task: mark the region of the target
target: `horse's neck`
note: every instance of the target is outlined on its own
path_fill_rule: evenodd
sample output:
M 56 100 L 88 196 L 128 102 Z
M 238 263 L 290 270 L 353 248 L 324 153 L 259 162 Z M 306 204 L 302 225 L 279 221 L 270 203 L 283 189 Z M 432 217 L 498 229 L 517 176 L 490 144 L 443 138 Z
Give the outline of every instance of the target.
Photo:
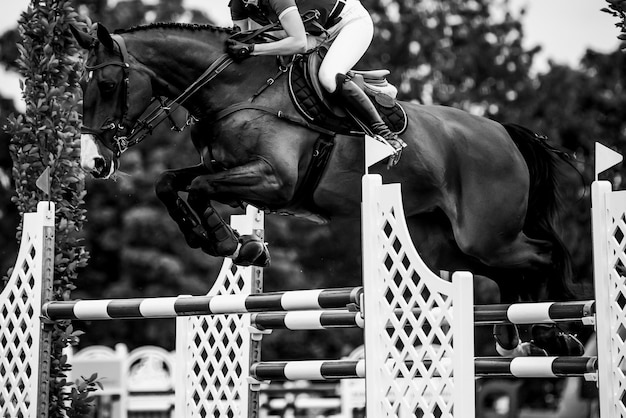
M 195 82 L 224 52 L 223 44 L 226 38 L 217 36 L 208 43 L 206 39 L 182 32 L 166 36 L 161 33 L 152 35 L 146 32 L 140 36 L 128 36 L 129 51 L 141 64 L 149 68 L 153 73 L 157 85 L 166 86 L 165 92 L 159 92 L 173 100 Z M 195 111 L 213 112 L 233 103 L 245 100 L 266 81 L 269 75 L 276 68 L 268 68 L 268 71 L 260 71 L 256 66 L 254 71 L 250 71 L 248 67 L 233 65 L 220 74 L 205 87 L 203 91 L 193 97 L 185 106 Z
M 171 34 L 153 33 L 147 31 L 138 35 L 132 35 L 128 37 L 129 51 L 139 62 L 149 68 L 156 76 L 160 80 L 169 86 L 173 94 L 179 94 L 199 77 L 221 53 L 216 45 L 204 42 L 190 36 L 184 36 L 184 32 Z

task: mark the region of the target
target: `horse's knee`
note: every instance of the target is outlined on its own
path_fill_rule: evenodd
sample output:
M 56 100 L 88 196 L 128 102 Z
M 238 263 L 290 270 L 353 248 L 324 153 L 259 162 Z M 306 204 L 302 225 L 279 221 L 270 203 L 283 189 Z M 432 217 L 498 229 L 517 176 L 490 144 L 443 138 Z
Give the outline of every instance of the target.
M 188 190 L 189 194 L 187 199 L 190 205 L 195 209 L 202 212 L 209 203 L 210 197 L 212 190 L 209 182 L 205 179 L 201 177 L 196 177 L 190 184 Z
M 264 183 L 264 188 L 265 192 L 268 197 L 268 205 L 275 207 L 283 207 L 289 204 L 294 198 L 296 191 L 296 179 L 287 178 L 286 176 L 279 176 L 274 173 L 268 173 L 265 178 Z
M 155 181 L 154 187 L 157 196 L 162 200 L 163 198 L 176 192 L 174 185 L 174 181 L 176 176 L 172 173 L 167 171 L 160 174 Z

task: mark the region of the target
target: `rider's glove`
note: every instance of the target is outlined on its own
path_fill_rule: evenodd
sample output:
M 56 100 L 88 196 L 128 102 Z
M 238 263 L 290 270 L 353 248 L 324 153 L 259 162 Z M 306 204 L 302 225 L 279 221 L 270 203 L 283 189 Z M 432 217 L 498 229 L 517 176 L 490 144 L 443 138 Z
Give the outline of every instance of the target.
M 241 61 L 250 56 L 254 50 L 254 44 L 250 44 L 242 43 L 232 39 L 226 40 L 226 51 L 231 57 L 237 61 Z

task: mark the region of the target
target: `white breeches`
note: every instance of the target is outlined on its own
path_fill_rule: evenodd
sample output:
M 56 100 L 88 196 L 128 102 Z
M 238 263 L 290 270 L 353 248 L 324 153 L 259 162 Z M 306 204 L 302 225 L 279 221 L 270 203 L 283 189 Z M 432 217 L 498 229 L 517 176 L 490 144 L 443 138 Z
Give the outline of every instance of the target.
M 327 30 L 332 43 L 320 67 L 319 78 L 323 86 L 331 93 L 336 90 L 336 73 L 346 74 L 360 60 L 367 50 L 373 38 L 374 30 L 372 19 L 367 11 L 358 0 L 346 0 L 346 4 L 340 15 L 341 19 L 336 25 Z M 315 36 L 309 36 L 309 47 L 312 48 L 329 39 L 325 35 Z

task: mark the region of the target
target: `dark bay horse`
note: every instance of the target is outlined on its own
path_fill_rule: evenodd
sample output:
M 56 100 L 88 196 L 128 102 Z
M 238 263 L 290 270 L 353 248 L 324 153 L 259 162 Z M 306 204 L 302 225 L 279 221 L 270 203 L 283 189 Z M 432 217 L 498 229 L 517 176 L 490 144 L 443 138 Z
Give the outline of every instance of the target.
M 360 183 L 364 168 L 364 145 L 362 135 L 336 135 L 328 164 L 312 189 L 307 190 L 307 173 L 320 132 L 304 125 L 289 96 L 286 77 L 275 78 L 279 67 L 275 57 L 254 57 L 240 63 L 224 61 L 224 43 L 234 33 L 228 29 L 209 26 L 161 23 L 137 27 L 111 34 L 99 24 L 96 37 L 72 28 L 78 43 L 89 52 L 86 68 L 81 159 L 83 168 L 98 178 L 107 178 L 118 168 L 120 155 L 130 144 L 131 130 L 156 96 L 180 100 L 192 116 L 191 137 L 203 163 L 163 173 L 156 182 L 156 191 L 191 246 L 217 256 L 232 256 L 241 264 L 267 264 L 268 258 L 264 244 L 232 233 L 212 207 L 211 200 L 233 205 L 245 202 L 268 210 L 323 221 L 335 218 L 360 216 Z M 419 252 L 434 271 L 469 270 L 497 282 L 503 303 L 538 298 L 562 299 L 570 297 L 567 285 L 568 253 L 553 229 L 553 218 L 557 208 L 559 165 L 562 155 L 533 133 L 519 126 L 502 124 L 449 107 L 402 103 L 408 117 L 408 126 L 401 136 L 408 145 L 397 165 L 388 170 L 382 161 L 369 170 L 382 175 L 385 183 L 401 183 L 406 219 Z M 503 345 L 516 345 L 514 330 L 500 326 Z M 187 203 L 178 194 L 182 191 L 189 191 Z M 210 80 L 197 85 L 198 79 Z

